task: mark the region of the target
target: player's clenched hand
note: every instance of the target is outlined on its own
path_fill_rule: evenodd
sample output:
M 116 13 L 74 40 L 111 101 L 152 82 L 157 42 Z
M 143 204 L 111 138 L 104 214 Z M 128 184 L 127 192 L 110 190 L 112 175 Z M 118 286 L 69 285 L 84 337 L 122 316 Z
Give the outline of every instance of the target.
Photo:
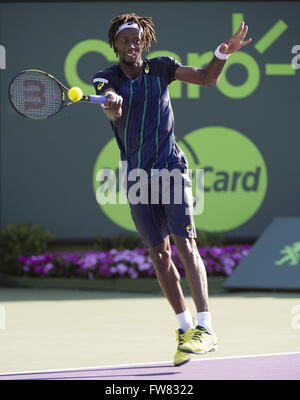
M 224 43 L 221 44 L 219 49 L 221 53 L 226 54 L 231 54 L 243 47 L 249 44 L 252 40 L 252 38 L 249 39 L 243 42 L 248 30 L 248 26 L 243 21 L 240 26 L 237 32 L 228 40 Z
M 122 106 L 123 98 L 119 95 L 112 91 L 107 91 L 105 94 L 106 98 L 107 96 L 107 100 L 102 106 L 102 107 L 106 113 L 109 119 L 114 120 L 120 118 L 122 114 Z
M 109 91 L 105 93 L 105 95 L 108 99 L 107 100 L 104 104 L 105 108 L 108 108 L 109 110 L 113 110 L 115 111 L 121 107 L 122 106 L 123 98 L 115 93 L 116 92 Z

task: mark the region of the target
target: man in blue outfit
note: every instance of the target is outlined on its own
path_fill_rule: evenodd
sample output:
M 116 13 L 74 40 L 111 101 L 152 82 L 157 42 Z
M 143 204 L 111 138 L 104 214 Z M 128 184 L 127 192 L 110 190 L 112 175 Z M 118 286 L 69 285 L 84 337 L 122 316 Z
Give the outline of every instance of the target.
M 147 60 L 142 58 L 142 50 L 149 51 L 152 41 L 156 41 L 155 33 L 151 17 L 140 17 L 133 13 L 121 15 L 113 19 L 108 36 L 109 42 L 119 59 L 119 63 L 94 74 L 93 83 L 97 94 L 105 95 L 109 98 L 102 106 L 104 112 L 111 123 L 121 154 L 121 160 L 126 161 L 128 173 L 134 170 L 143 170 L 149 178 L 144 184 L 149 185 L 148 201 L 138 203 L 129 201 L 130 211 L 137 230 L 148 249 L 161 288 L 174 311 L 179 325 L 177 332 L 177 349 L 174 359 L 174 365 L 179 366 L 189 361 L 192 354 L 203 354 L 217 349 L 217 339 L 212 326 L 209 308 L 206 271 L 194 239 L 196 235 L 192 212 L 185 212 L 193 209 L 193 202 L 190 179 L 185 172 L 188 167 L 186 157 L 176 142 L 174 136 L 174 117 L 167 86 L 175 80 L 206 86 L 215 86 L 229 55 L 250 43 L 251 39 L 243 41 L 249 28 L 242 22 L 236 34 L 226 42 L 218 46 L 210 63 L 205 68 L 199 69 L 194 67 L 180 65 L 175 59 L 168 57 L 158 57 Z M 151 202 L 153 189 L 150 185 L 157 173 L 163 169 L 179 171 L 182 177 L 180 186 L 181 202 L 175 201 L 172 196 L 179 183 L 169 185 L 170 201 L 162 202 L 162 182 L 158 181 L 159 201 Z M 187 307 L 180 283 L 180 276 L 171 258 L 170 235 L 171 234 L 186 272 L 186 276 L 197 313 L 195 327 L 191 313 Z

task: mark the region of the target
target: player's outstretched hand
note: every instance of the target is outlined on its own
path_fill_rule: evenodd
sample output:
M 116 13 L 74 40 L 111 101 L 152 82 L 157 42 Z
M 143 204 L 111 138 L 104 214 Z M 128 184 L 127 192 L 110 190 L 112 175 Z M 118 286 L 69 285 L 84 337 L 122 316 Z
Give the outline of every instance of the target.
M 249 44 L 252 40 L 252 38 L 249 39 L 245 41 L 243 41 L 246 35 L 248 30 L 248 26 L 246 26 L 243 20 L 237 32 L 228 40 L 220 45 L 220 52 L 224 54 L 231 54 L 237 51 L 241 48 L 244 47 Z

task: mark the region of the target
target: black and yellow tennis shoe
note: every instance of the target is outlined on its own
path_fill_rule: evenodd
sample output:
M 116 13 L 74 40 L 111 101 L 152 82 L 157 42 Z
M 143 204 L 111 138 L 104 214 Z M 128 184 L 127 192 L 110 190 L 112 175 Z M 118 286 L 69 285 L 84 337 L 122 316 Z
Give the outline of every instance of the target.
M 189 354 L 207 354 L 205 353 L 216 351 L 218 347 L 217 338 L 215 334 L 209 332 L 203 327 L 198 325 L 194 328 L 188 329 L 185 333 L 185 341 L 181 344 L 180 349 L 181 352 Z
M 178 344 L 177 349 L 177 350 L 174 357 L 174 366 L 179 366 L 184 364 L 190 361 L 191 359 L 191 355 L 185 352 L 181 352 L 181 346 L 185 343 L 185 339 L 186 335 L 185 334 L 186 332 L 181 329 L 176 330 Z

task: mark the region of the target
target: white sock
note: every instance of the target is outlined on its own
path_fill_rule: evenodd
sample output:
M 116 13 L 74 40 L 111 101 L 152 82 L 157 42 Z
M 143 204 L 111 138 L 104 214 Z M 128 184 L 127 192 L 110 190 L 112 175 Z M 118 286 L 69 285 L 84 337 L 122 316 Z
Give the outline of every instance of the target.
M 178 322 L 181 329 L 185 331 L 193 327 L 193 319 L 189 309 L 187 308 L 185 311 L 179 314 L 176 314 L 176 317 Z
M 203 326 L 205 328 L 210 332 L 213 332 L 213 330 L 211 322 L 211 313 L 209 312 L 198 312 L 197 315 L 197 325 Z

